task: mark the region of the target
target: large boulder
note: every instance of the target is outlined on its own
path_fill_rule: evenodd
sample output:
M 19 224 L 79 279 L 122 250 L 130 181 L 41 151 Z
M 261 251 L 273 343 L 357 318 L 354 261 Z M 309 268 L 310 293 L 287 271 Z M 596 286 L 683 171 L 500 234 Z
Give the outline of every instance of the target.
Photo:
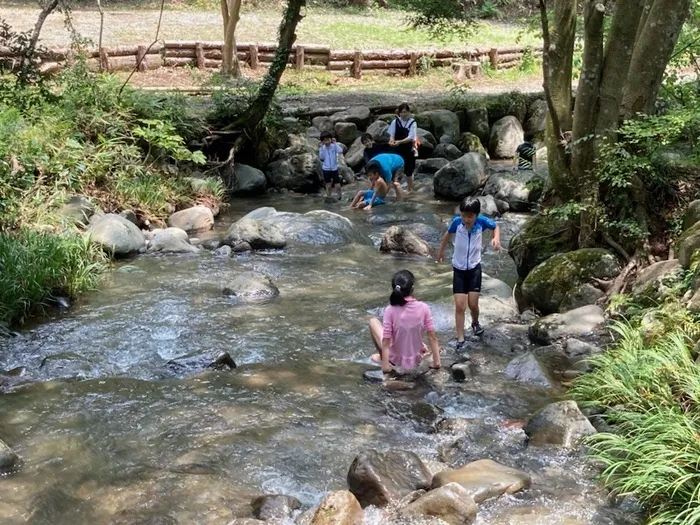
M 488 161 L 489 156 L 480 139 L 477 135 L 469 132 L 465 132 L 460 135 L 459 148 L 462 153 L 469 153 L 473 152 L 482 154 Z
M 339 122 L 334 125 L 335 135 L 337 141 L 346 144 L 351 144 L 357 139 L 358 133 L 357 125 L 353 123 L 349 122 Z
M 525 133 L 531 133 L 539 138 L 543 138 L 546 126 L 546 122 L 548 113 L 548 109 L 547 102 L 542 99 L 537 99 L 531 103 L 528 109 L 526 118 L 523 126 Z
M 392 450 L 385 452 L 378 452 L 374 450 L 368 450 L 360 453 L 353 462 L 347 476 L 347 482 L 350 490 L 357 498 L 363 508 L 372 505 L 382 507 L 392 502 L 397 501 L 415 490 L 430 488 L 432 476 L 429 470 L 415 453 L 411 452 Z
M 522 287 L 522 293 L 526 302 L 532 305 L 545 315 L 562 311 L 568 296 L 577 293 L 582 285 L 594 279 L 610 279 L 616 276 L 620 270 L 617 258 L 606 250 L 595 248 L 587 248 L 556 255 L 551 257 L 533 269 L 524 280 Z
M 14 472 L 17 468 L 19 464 L 19 459 L 16 453 L 4 442 L 0 439 L 0 476 L 8 474 Z
M 452 161 L 456 160 L 462 156 L 463 154 L 458 147 L 453 144 L 445 143 L 441 143 L 436 146 L 433 152 L 434 157 L 447 159 L 448 161 Z
M 268 276 L 257 272 L 250 271 L 244 272 L 234 277 L 222 290 L 223 295 L 234 296 L 243 300 L 257 300 L 268 299 L 279 295 L 279 290 L 273 282 Z
M 107 252 L 115 256 L 125 256 L 139 252 L 145 245 L 145 238 L 140 229 L 131 222 L 117 214 L 105 214 L 94 221 L 88 229 L 88 233 L 92 241 L 100 245 Z
M 695 258 L 697 260 L 697 251 L 700 250 L 700 222 L 697 222 L 683 233 L 677 242 L 678 254 L 678 260 L 684 269 L 689 270 Z
M 460 200 L 467 196 L 474 195 L 477 191 L 487 180 L 487 162 L 485 157 L 477 153 L 468 153 L 456 160 L 451 162 L 435 174 L 433 183 L 435 195 L 441 197 L 452 200 Z
M 555 387 L 557 384 L 544 363 L 540 361 L 538 357 L 532 353 L 528 352 L 511 360 L 508 364 L 504 372 L 507 377 L 521 382 L 532 383 L 548 388 Z
M 541 192 L 535 191 L 545 184 L 544 177 L 529 170 L 525 171 L 522 170 L 514 172 L 501 172 L 491 174 L 483 189 L 483 195 L 492 195 L 497 199 L 504 201 L 508 203 L 511 211 L 524 212 L 530 211 L 535 200 L 539 199 Z
M 489 114 L 486 108 L 477 108 L 475 109 L 467 110 L 466 115 L 466 128 L 468 132 L 478 137 L 482 144 L 488 144 L 490 136 Z
M 448 525 L 468 525 L 474 522 L 477 512 L 477 505 L 468 491 L 458 483 L 451 482 L 423 495 L 407 506 L 400 510 L 400 516 L 408 518 L 426 516 L 436 517 Z
M 683 275 L 683 269 L 677 259 L 674 259 L 655 263 L 643 269 L 636 277 L 632 285 L 632 289 L 631 293 L 635 300 L 643 302 L 649 301 L 656 302 L 669 292 L 671 287 L 682 279 Z
M 297 499 L 293 497 L 284 495 L 264 495 L 256 498 L 250 503 L 255 517 L 260 520 L 269 520 L 289 518 L 295 510 L 301 508 L 301 502 Z
M 273 207 L 265 206 L 256 209 L 246 214 L 242 219 L 263 220 L 276 214 L 277 210 Z
M 370 108 L 363 106 L 358 106 L 347 109 L 347 110 L 335 113 L 330 118 L 330 122 L 334 125 L 341 122 L 354 123 L 358 129 L 366 129 L 370 122 Z
M 317 129 L 321 133 L 325 132 L 332 133 L 334 130 L 334 125 L 331 121 L 331 118 L 327 116 L 317 116 L 312 119 L 311 123 L 313 127 Z
M 380 144 L 384 144 L 388 143 L 390 137 L 388 132 L 389 128 L 389 124 L 382 120 L 377 120 L 368 127 L 366 132 L 370 134 L 373 137 L 374 141 Z
M 577 338 L 589 336 L 593 334 L 604 325 L 605 321 L 604 311 L 596 305 L 589 305 L 560 314 L 552 314 L 537 320 L 529 327 L 528 334 L 530 340 L 537 344 L 548 345 L 557 340 L 570 337 Z
M 59 209 L 59 214 L 68 224 L 83 227 L 87 226 L 89 224 L 89 220 L 95 212 L 96 208 L 94 204 L 89 201 L 87 197 L 80 195 L 71 196 L 65 204 Z
M 258 169 L 244 164 L 236 163 L 233 167 L 234 177 L 230 187 L 232 195 L 239 196 L 260 195 L 265 193 L 267 188 L 267 180 L 264 173 Z
M 416 174 L 434 174 L 441 169 L 450 163 L 447 159 L 443 158 L 430 158 L 416 161 Z
M 380 251 L 385 252 L 394 252 L 410 254 L 426 257 L 431 256 L 432 252 L 430 245 L 425 241 L 407 228 L 402 226 L 391 226 L 385 233 L 381 240 Z
M 539 411 L 527 422 L 523 429 L 528 437 L 528 445 L 533 446 L 554 445 L 566 448 L 574 448 L 583 438 L 595 434 L 596 430 L 585 416 L 580 411 L 575 401 L 568 400 L 553 403 Z
M 360 170 L 364 165 L 364 153 L 365 149 L 359 136 L 349 147 L 345 157 L 346 162 L 349 167 L 356 171 Z
M 416 117 L 417 124 L 422 128 L 427 129 L 432 133 L 434 137 L 441 141 L 443 136 L 447 137 L 451 143 L 457 143 L 459 139 L 460 129 L 459 119 L 456 114 L 451 111 L 444 109 L 439 109 L 419 113 Z
M 519 277 L 525 279 L 532 269 L 555 254 L 569 252 L 576 249 L 578 242 L 578 237 L 574 224 L 548 215 L 537 215 L 526 223 L 520 231 L 510 239 L 508 254 L 514 260 Z
M 433 488 L 441 487 L 454 482 L 460 484 L 472 497 L 476 503 L 480 503 L 488 499 L 498 497 L 504 494 L 513 494 L 530 487 L 531 481 L 530 475 L 522 471 L 505 466 L 488 459 L 483 459 L 468 464 L 458 469 L 440 472 L 433 477 L 432 484 Z
M 517 118 L 510 116 L 506 116 L 495 123 L 491 129 L 489 143 L 489 151 L 494 158 L 501 159 L 513 158 L 516 154 L 517 147 L 524 142 L 524 133 L 521 125 Z
M 434 147 L 438 146 L 438 141 L 433 134 L 429 131 L 422 128 L 418 127 L 416 131 L 416 135 L 419 140 L 421 149 L 421 153 L 423 153 L 422 148 L 427 148 L 427 151 L 433 151 Z
M 210 208 L 203 206 L 196 206 L 176 212 L 169 217 L 167 221 L 168 226 L 181 229 L 188 233 L 193 233 L 204 232 L 212 229 L 214 224 L 214 214 Z
M 323 183 L 321 167 L 321 163 L 316 152 L 304 152 L 300 153 L 294 153 L 285 158 L 279 158 L 267 165 L 265 173 L 269 186 L 279 189 L 288 189 L 296 192 L 307 193 L 312 193 L 316 192 L 323 187 Z
M 488 195 L 477 197 L 481 205 L 481 209 L 480 213 L 489 217 L 495 217 L 500 215 L 498 205 L 493 196 Z
M 169 228 L 158 231 L 148 245 L 148 252 L 175 253 L 194 253 L 199 250 L 190 243 L 187 233 L 179 228 Z
M 314 210 L 303 214 L 288 212 L 278 212 L 264 219 L 266 223 L 275 225 L 280 229 L 288 240 L 306 244 L 316 245 L 354 243 L 369 244 L 369 239 L 361 234 L 349 219 L 338 214 L 323 210 Z
M 329 494 L 322 500 L 318 508 L 315 512 L 310 522 L 310 525 L 362 525 L 364 516 L 363 510 L 359 502 L 351 492 L 347 491 L 337 491 Z
M 235 249 L 243 243 L 247 243 L 252 250 L 269 249 L 280 249 L 285 247 L 287 242 L 283 232 L 276 225 L 267 223 L 262 220 L 258 220 L 243 218 L 230 226 L 221 244 L 230 246 Z
M 684 216 L 683 225 L 683 231 L 688 229 L 700 221 L 700 200 L 696 200 L 691 202 L 688 207 Z

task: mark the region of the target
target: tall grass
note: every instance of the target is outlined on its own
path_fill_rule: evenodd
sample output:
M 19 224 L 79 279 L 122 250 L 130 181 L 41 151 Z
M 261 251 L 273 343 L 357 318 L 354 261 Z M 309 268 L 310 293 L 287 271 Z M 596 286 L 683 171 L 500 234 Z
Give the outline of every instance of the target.
M 589 439 L 591 454 L 605 466 L 601 478 L 609 488 L 620 495 L 633 495 L 647 508 L 651 525 L 667 524 L 688 525 L 700 523 L 700 367 L 694 363 L 688 335 L 682 331 L 675 331 L 650 343 L 641 330 L 630 325 L 617 325 L 615 329 L 619 336 L 618 347 L 591 360 L 593 372 L 578 379 L 569 393 L 582 405 L 604 409 L 604 416 L 616 433 L 599 433 Z
M 24 229 L 14 233 L 0 232 L 0 322 L 13 323 L 21 323 L 31 314 L 42 310 L 52 297 L 65 296 L 73 298 L 81 293 L 95 288 L 107 264 L 107 260 L 101 249 L 90 242 L 87 236 L 75 233 L 53 234 Z

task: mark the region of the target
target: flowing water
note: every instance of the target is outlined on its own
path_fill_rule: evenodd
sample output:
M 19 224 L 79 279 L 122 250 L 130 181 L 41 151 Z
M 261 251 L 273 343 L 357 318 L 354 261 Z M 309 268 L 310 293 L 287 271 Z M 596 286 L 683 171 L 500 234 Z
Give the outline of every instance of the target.
M 326 208 L 351 218 L 356 228 L 352 243 L 316 245 L 295 244 L 284 250 L 218 259 L 207 249 L 192 255 L 146 255 L 117 265 L 100 289 L 69 310 L 27 327 L 19 337 L 0 342 L 0 369 L 25 368 L 14 381 L 27 383 L 0 397 L 0 436 L 20 454 L 24 462 L 18 473 L 0 480 L 0 524 L 63 524 L 142 523 L 223 523 L 249 514 L 249 500 L 262 493 L 284 493 L 298 497 L 307 508 L 317 503 L 326 491 L 345 488 L 346 471 L 359 450 L 397 448 L 414 450 L 427 460 L 441 458 L 456 465 L 486 456 L 533 473 L 532 490 L 486 503 L 480 507 L 478 523 L 634 523 L 632 513 L 607 501 L 591 480 L 595 473 L 576 453 L 526 449 L 520 422 L 559 393 L 508 381 L 501 373 L 511 355 L 471 342 L 480 374 L 464 386 L 437 391 L 390 392 L 362 380 L 372 348 L 366 326 L 368 318 L 387 303 L 392 272 L 409 267 L 418 277 L 416 295 L 432 305 L 441 342 L 445 348 L 452 335 L 450 286 L 434 287 L 431 283 L 449 283 L 449 266 L 426 260 L 380 254 L 375 246 L 389 222 L 424 223 L 441 229 L 452 214 L 452 206 L 431 201 L 386 206 L 368 214 L 326 204 L 318 197 L 281 196 L 260 201 L 236 201 L 234 209 L 203 237 L 221 236 L 231 222 L 258 206 L 275 206 L 278 210 L 300 212 Z M 422 398 L 444 409 L 447 416 L 474 418 L 476 432 L 450 448 L 456 437 L 434 434 L 407 416 L 411 403 Z M 246 269 L 269 274 L 281 290 L 278 299 L 245 305 L 220 294 L 228 279 Z M 484 272 L 513 285 L 516 273 L 508 255 L 486 249 Z M 234 371 L 206 371 L 207 357 L 227 350 L 239 365 Z M 505 242 L 524 222 L 523 216 L 507 215 L 502 221 Z M 167 362 L 185 356 L 180 367 Z

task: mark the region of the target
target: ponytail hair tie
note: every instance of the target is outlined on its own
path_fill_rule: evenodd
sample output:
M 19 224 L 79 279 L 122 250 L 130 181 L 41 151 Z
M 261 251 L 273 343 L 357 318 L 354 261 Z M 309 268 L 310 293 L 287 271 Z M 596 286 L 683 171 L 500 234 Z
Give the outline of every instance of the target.
M 401 286 L 397 284 L 395 287 L 395 290 L 401 292 Z

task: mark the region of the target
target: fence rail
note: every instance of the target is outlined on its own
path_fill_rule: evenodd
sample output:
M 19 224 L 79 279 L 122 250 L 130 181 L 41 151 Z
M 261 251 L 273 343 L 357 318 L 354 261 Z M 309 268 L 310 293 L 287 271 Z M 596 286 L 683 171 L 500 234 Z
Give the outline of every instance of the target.
M 498 48 L 477 47 L 459 50 L 397 50 L 391 51 L 361 50 L 333 50 L 323 45 L 294 45 L 288 57 L 288 65 L 298 70 L 316 69 L 337 72 L 347 72 L 360 79 L 363 71 L 400 70 L 414 76 L 424 64 L 433 67 L 455 67 L 461 63 L 479 68 L 486 65 L 494 70 L 519 67 L 528 52 L 534 57 L 542 56 L 542 49 L 517 46 Z M 192 66 L 200 69 L 220 68 L 223 50 L 223 42 L 202 41 L 166 41 L 151 45 L 129 45 L 107 46 L 86 50 L 90 67 L 104 71 L 133 70 L 140 61 L 139 71 L 170 67 Z M 236 51 L 238 59 L 253 69 L 269 66 L 273 59 L 277 48 L 276 43 L 238 43 Z M 73 58 L 73 51 L 69 48 L 43 49 L 39 54 L 39 68 L 45 72 L 54 72 L 63 68 Z M 12 62 L 18 59 L 9 48 L 0 47 L 0 61 Z

